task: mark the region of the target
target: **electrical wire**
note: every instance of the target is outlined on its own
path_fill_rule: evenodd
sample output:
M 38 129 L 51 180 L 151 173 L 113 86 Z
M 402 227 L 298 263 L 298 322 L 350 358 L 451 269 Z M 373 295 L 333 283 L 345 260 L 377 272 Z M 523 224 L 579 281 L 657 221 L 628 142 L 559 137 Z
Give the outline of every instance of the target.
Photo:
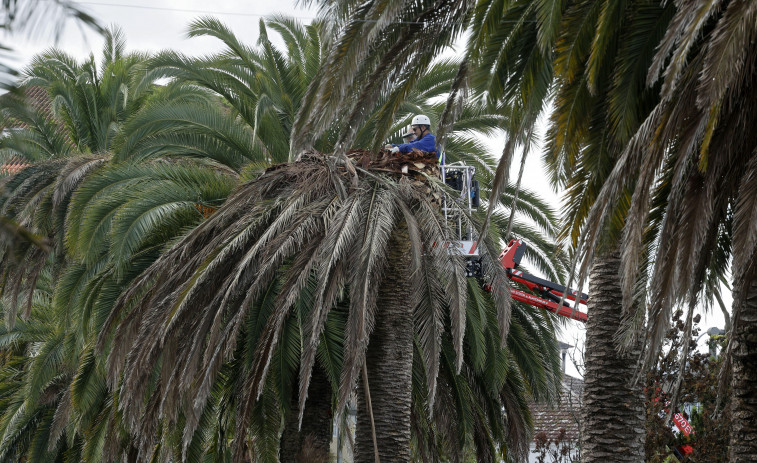
M 224 15 L 243 16 L 260 17 L 265 17 L 270 15 L 257 13 L 233 12 L 228 12 L 212 10 L 189 9 L 161 7 L 145 5 L 139 5 L 115 3 L 108 3 L 88 1 L 76 1 L 77 4 L 93 6 L 106 6 L 127 8 L 162 11 L 186 13 L 196 13 L 201 14 Z M 315 17 L 302 17 L 290 16 L 294 19 L 303 20 L 315 20 Z
M 190 9 L 161 7 L 145 5 L 139 5 L 116 3 L 108 3 L 89 1 L 76 1 L 77 4 L 93 6 L 106 6 L 126 8 L 185 13 L 220 15 L 259 17 L 267 17 L 271 14 L 252 13 L 244 12 L 234 12 L 211 10 Z M 416 25 L 425 25 L 425 22 L 413 21 L 391 21 L 386 24 Z M 288 16 L 294 19 L 308 21 L 313 21 L 319 19 L 318 17 L 294 16 Z M 353 19 L 352 22 L 375 23 L 380 20 L 365 20 Z M 501 21 L 508 23 L 538 22 L 534 20 L 518 21 L 514 20 L 512 21 Z M 464 24 L 461 22 L 449 23 L 449 25 L 456 25 Z

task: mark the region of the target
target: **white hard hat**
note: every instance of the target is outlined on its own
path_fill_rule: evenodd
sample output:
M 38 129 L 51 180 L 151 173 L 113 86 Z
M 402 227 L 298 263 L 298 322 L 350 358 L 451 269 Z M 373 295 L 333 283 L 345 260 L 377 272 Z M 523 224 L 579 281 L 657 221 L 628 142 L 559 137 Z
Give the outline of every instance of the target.
M 431 124 L 430 120 L 427 116 L 423 115 L 416 115 L 412 120 L 412 125 L 426 125 L 430 126 Z

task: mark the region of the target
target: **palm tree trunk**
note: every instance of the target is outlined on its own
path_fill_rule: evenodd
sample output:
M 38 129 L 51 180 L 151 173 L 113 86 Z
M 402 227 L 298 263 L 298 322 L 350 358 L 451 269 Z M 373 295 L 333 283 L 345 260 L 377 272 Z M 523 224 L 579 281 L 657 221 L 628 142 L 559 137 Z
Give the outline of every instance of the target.
M 731 380 L 732 390 L 732 430 L 730 438 L 730 462 L 752 462 L 757 461 L 757 278 L 745 285 L 746 292 L 732 336 L 732 376 Z
M 329 461 L 331 437 L 332 437 L 331 388 L 326 374 L 319 366 L 315 365 L 310 382 L 306 404 L 303 416 L 302 427 L 298 430 L 299 416 L 297 390 L 293 391 L 292 408 L 287 418 L 281 439 L 280 450 L 280 463 L 325 463 Z
M 411 377 L 412 373 L 413 333 L 412 307 L 408 304 L 411 289 L 408 284 L 408 258 L 410 251 L 407 233 L 395 233 L 391 240 L 387 271 L 379 290 L 375 325 L 366 354 L 366 362 L 370 395 L 381 463 L 397 463 L 410 462 Z M 355 463 L 375 463 L 370 417 L 363 392 L 365 384 L 360 384 L 356 436 Z
M 589 318 L 587 323 L 583 412 L 583 429 L 581 435 L 581 455 L 583 463 L 604 462 L 642 462 L 644 458 L 644 420 L 643 391 L 641 384 L 633 386 L 633 377 L 639 358 L 639 348 L 625 354 L 619 353 L 619 346 L 615 339 L 622 320 L 622 308 L 619 272 L 620 262 L 618 253 L 610 253 L 596 258 L 590 274 Z

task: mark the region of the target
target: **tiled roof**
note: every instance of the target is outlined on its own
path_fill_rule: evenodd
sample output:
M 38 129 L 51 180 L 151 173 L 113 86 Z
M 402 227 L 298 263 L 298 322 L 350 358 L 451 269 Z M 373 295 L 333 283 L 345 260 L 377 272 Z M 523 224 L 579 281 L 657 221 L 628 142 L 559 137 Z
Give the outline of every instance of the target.
M 0 176 L 11 175 L 17 173 L 25 168 L 29 166 L 29 164 L 23 161 L 19 160 L 12 160 L 7 162 L 0 165 Z
M 49 96 L 47 92 L 43 87 L 37 86 L 31 86 L 22 88 L 23 93 L 23 97 L 29 105 L 36 108 L 44 114 L 47 118 L 52 119 L 52 104 Z M 20 159 L 12 159 L 0 164 L 0 176 L 12 175 L 29 166 L 28 163 Z M 27 128 L 26 124 L 17 120 L 8 120 L 6 125 L 0 128 L 10 130 Z M 10 92 L 0 96 L 0 107 L 2 107 L 4 100 L 17 97 Z
M 43 113 L 47 119 L 52 119 L 52 102 L 45 88 L 38 86 L 22 87 L 23 97 L 28 105 L 37 109 Z M 10 120 L 4 128 L 25 128 L 28 126 L 24 123 L 16 120 Z M 3 100 L 18 98 L 12 93 L 6 93 L 0 97 L 0 108 L 3 104 Z
M 565 428 L 567 440 L 577 441 L 579 434 L 579 423 L 583 390 L 583 380 L 567 375 L 563 375 L 562 390 L 560 402 L 552 407 L 545 404 L 532 404 L 531 409 L 534 421 L 534 436 L 544 431 L 548 439 L 555 440 L 560 430 Z
M 44 113 L 44 114 L 48 119 L 52 119 L 52 102 L 45 88 L 38 86 L 33 86 L 23 89 L 28 102 L 31 106 L 35 107 Z

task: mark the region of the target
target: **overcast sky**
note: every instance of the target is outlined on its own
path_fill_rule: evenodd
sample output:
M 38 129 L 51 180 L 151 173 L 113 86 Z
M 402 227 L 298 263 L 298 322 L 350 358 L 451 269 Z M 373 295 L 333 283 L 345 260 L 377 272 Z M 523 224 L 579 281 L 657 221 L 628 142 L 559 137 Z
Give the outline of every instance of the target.
M 299 7 L 295 0 L 217 0 L 213 2 L 198 0 L 97 0 L 78 2 L 104 26 L 117 25 L 125 32 L 128 51 L 156 51 L 164 49 L 174 49 L 190 55 L 203 55 L 221 49 L 220 41 L 209 38 L 186 38 L 187 26 L 192 20 L 202 16 L 215 16 L 226 24 L 243 43 L 254 45 L 258 35 L 258 24 L 261 18 L 274 14 L 283 14 L 308 22 L 316 16 L 316 9 Z M 32 40 L 6 36 L 4 42 L 16 49 L 20 63 L 27 63 L 32 56 L 54 45 L 81 60 L 93 52 L 96 58 L 100 56 L 103 40 L 98 34 L 80 27 L 70 20 L 58 44 L 50 40 Z M 559 207 L 558 197 L 549 187 L 541 160 L 541 154 L 538 148 L 529 155 L 524 177 L 524 187 L 535 191 L 554 204 L 555 209 Z M 573 344 L 583 345 L 583 325 L 570 320 L 560 340 Z M 723 327 L 723 319 L 716 308 L 716 313 L 706 318 L 700 325 L 703 331 L 714 325 Z M 489 140 L 493 155 L 499 156 L 504 141 L 504 136 Z M 516 157 L 511 175 L 517 176 L 520 159 Z M 577 376 L 576 368 L 568 367 L 568 373 Z
M 117 25 L 125 32 L 128 50 L 153 51 L 169 48 L 196 55 L 212 52 L 219 49 L 218 41 L 204 38 L 186 39 L 187 25 L 194 19 L 201 16 L 215 16 L 228 25 L 241 41 L 252 44 L 257 40 L 259 19 L 274 14 L 283 14 L 302 19 L 305 23 L 316 16 L 316 8 L 297 7 L 295 0 L 218 0 L 213 2 L 198 0 L 96 0 L 77 2 L 104 25 Z M 102 46 L 102 38 L 91 31 L 81 29 L 74 20 L 70 20 L 60 41 L 56 44 L 49 38 L 45 40 L 21 40 L 15 36 L 11 42 L 22 57 L 28 58 L 45 49 L 54 45 L 77 57 L 84 57 L 93 51 L 97 57 Z

